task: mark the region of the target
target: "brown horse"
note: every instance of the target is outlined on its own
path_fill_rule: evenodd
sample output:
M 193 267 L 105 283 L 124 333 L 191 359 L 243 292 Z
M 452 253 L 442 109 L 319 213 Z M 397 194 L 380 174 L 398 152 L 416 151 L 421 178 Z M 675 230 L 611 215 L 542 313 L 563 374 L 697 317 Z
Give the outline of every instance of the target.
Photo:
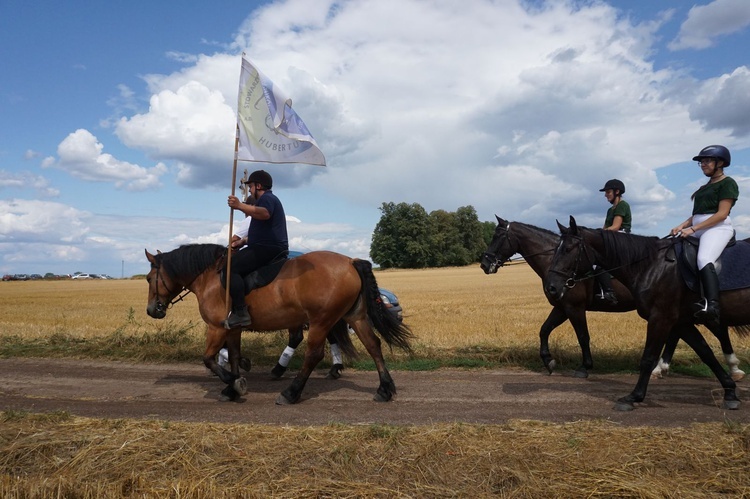
M 381 300 L 370 262 L 327 251 L 315 251 L 286 261 L 275 279 L 268 285 L 252 290 L 246 297 L 254 331 L 269 331 L 298 328 L 309 324 L 307 345 L 302 368 L 291 384 L 277 399 L 276 404 L 289 404 L 297 402 L 309 376 L 324 355 L 325 341 L 329 331 L 337 338 L 344 354 L 356 355 L 345 324 L 350 324 L 374 361 L 379 374 L 380 384 L 374 399 L 378 401 L 389 401 L 396 392 L 396 387 L 386 367 L 381 348 L 381 341 L 374 333 L 373 326 L 387 343 L 411 352 L 409 341 L 412 335 L 408 327 L 389 314 Z M 147 277 L 149 285 L 147 312 L 152 318 L 165 318 L 168 308 L 185 288 L 197 296 L 201 317 L 207 325 L 206 348 L 203 357 L 204 364 L 229 386 L 221 393 L 232 400 L 247 392 L 245 380 L 239 376 L 239 353 L 241 329 L 227 330 L 222 326 L 226 315 L 225 292 L 218 273 L 225 264 L 226 247 L 210 244 L 183 245 L 169 252 L 153 255 L 145 251 L 152 268 Z M 219 366 L 214 356 L 226 342 L 229 352 L 230 372 Z

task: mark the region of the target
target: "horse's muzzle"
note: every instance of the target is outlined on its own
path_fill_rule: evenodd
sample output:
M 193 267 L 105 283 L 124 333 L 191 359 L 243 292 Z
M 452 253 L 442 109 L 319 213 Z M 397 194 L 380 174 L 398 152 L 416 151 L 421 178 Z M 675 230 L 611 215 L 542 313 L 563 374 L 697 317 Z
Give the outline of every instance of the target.
M 162 302 L 157 300 L 157 301 L 148 304 L 147 309 L 147 314 L 151 317 L 157 319 L 161 319 L 165 317 L 167 312 L 167 308 Z
M 496 258 L 494 258 L 490 255 L 485 253 L 480 264 L 480 268 L 487 274 L 493 274 L 497 272 L 499 268 L 498 262 Z
M 559 287 L 555 285 L 550 283 L 544 287 L 544 291 L 546 295 L 549 299 L 557 301 L 562 299 L 564 295 L 567 288 L 566 286 Z

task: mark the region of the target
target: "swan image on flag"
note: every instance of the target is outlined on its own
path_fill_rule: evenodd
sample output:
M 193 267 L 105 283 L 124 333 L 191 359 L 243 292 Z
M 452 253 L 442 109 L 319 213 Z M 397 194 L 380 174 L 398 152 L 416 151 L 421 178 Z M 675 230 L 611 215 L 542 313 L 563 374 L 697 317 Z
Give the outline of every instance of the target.
M 305 124 L 292 108 L 292 100 L 280 89 L 243 56 L 238 97 L 238 125 L 239 141 L 237 149 L 237 159 L 241 161 L 249 161 L 273 163 L 299 163 L 326 166 L 325 157 Z

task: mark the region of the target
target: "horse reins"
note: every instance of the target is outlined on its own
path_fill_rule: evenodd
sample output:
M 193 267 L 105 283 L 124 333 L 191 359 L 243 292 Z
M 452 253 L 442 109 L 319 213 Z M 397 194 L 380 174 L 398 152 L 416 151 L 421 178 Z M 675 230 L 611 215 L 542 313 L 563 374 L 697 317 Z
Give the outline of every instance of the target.
M 646 259 L 646 256 L 637 260 L 630 262 L 608 269 L 604 269 L 595 273 L 587 272 L 586 277 L 577 278 L 575 277 L 577 272 L 574 270 L 573 275 L 567 279 L 565 284 L 568 289 L 571 289 L 578 283 L 605 273 L 611 273 L 611 271 L 626 267 L 634 264 Z M 576 269 L 580 267 L 581 253 L 586 253 L 587 259 L 593 268 L 595 264 L 591 263 L 592 260 L 588 253 L 588 248 L 582 236 L 574 236 L 568 235 L 564 237 L 571 237 L 579 241 L 579 251 L 576 262 Z M 662 240 L 670 238 L 673 238 L 672 244 L 670 246 L 657 250 L 660 251 L 663 249 L 670 249 L 674 247 L 675 243 L 674 236 L 665 236 Z M 549 272 L 553 272 L 564 276 L 566 273 L 556 269 L 550 269 Z
M 184 300 L 182 299 L 192 292 L 184 286 L 182 288 L 179 293 L 175 293 L 169 289 L 166 282 L 160 272 L 161 268 L 161 264 L 154 264 L 156 271 L 156 284 L 157 306 L 157 310 L 167 310 L 177 303 Z M 161 280 L 163 286 L 169 295 L 179 295 L 168 303 L 165 307 L 160 298 L 159 287 L 159 280 Z M 185 293 L 178 294 L 183 291 Z
M 530 257 L 541 255 L 548 253 L 554 252 L 555 248 L 538 252 L 527 255 L 523 255 L 519 258 L 513 259 L 514 258 L 509 258 L 501 261 L 497 256 L 497 252 L 493 253 L 485 252 L 483 256 L 493 259 L 495 264 L 499 267 L 503 267 L 506 263 L 518 261 L 522 260 L 526 260 Z M 510 235 L 509 235 L 511 223 L 510 222 L 506 225 L 504 234 L 509 246 L 511 246 Z

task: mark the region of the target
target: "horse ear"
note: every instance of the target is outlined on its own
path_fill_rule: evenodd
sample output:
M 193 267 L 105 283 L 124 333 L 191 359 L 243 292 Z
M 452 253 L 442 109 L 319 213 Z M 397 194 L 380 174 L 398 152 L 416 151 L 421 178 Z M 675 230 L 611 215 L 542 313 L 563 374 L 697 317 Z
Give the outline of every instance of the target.
M 496 219 L 498 223 L 498 225 L 501 225 L 502 224 L 502 220 L 495 214 Z
M 566 233 L 568 229 L 561 224 L 557 219 L 556 221 L 559 231 L 562 233 L 560 234 L 564 234 Z
M 150 254 L 147 249 L 145 249 L 145 253 L 147 260 L 151 263 L 155 263 L 155 259 L 154 255 Z
M 578 228 L 574 217 L 571 214 L 570 219 L 570 226 L 571 232 L 576 233 Z
M 161 251 L 157 249 L 157 254 L 161 255 L 163 253 Z

